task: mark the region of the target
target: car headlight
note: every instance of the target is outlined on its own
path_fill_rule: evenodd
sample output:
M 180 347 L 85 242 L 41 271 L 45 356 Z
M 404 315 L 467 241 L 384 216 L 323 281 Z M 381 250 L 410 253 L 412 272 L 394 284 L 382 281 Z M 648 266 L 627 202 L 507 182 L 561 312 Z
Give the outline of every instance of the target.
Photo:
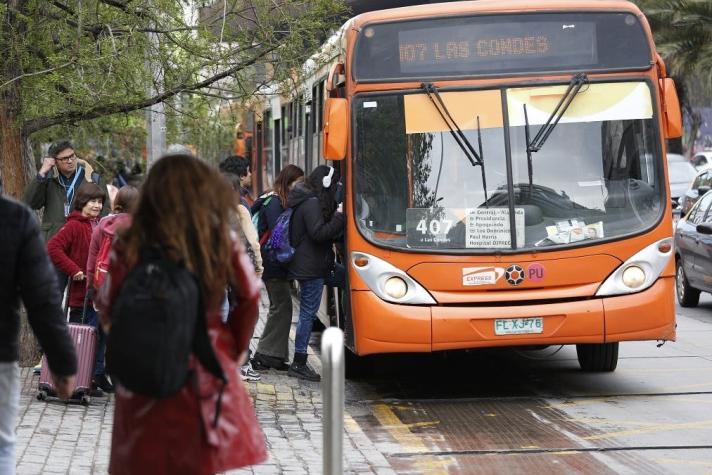
M 417 305 L 428 304 L 432 305 L 437 303 L 432 296 L 417 282 L 402 270 L 379 258 L 360 252 L 351 252 L 351 262 L 353 267 L 369 288 L 381 299 L 392 303 Z
M 666 238 L 648 246 L 637 253 L 625 262 L 605 280 L 596 293 L 597 296 L 607 296 L 627 294 L 642 291 L 652 286 L 666 266 L 672 255 L 672 238 Z

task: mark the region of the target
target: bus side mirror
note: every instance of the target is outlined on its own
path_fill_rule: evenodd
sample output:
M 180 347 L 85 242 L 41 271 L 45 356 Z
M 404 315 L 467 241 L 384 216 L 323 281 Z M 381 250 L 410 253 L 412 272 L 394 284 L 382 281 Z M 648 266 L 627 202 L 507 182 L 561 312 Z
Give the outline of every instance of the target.
M 663 94 L 662 101 L 664 134 L 666 139 L 672 139 L 682 137 L 682 121 L 680 105 L 674 82 L 672 78 L 660 79 L 660 86 Z
M 346 98 L 332 98 L 326 99 L 324 109 L 323 144 L 323 158 L 327 160 L 342 160 L 346 157 L 348 114 L 348 106 Z

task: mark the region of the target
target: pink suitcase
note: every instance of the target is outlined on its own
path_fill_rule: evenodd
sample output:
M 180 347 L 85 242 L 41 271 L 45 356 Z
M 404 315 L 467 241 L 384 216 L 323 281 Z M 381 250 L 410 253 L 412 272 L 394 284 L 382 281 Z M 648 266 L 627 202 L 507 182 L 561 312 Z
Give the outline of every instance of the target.
M 87 405 L 90 401 L 91 385 L 94 371 L 95 357 L 97 341 L 97 330 L 91 325 L 69 323 L 68 326 L 69 332 L 75 346 L 77 357 L 77 371 L 75 388 L 72 396 L 70 402 L 77 402 Z M 45 400 L 49 397 L 56 397 L 56 393 L 48 363 L 45 356 L 43 356 L 37 398 L 40 400 Z

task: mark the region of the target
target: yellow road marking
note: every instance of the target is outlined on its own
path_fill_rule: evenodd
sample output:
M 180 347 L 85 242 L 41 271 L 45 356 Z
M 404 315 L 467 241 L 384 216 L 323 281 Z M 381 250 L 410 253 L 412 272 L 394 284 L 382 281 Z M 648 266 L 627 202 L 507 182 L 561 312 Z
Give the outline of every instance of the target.
M 431 450 L 418 435 L 411 432 L 410 428 L 420 423 L 410 424 L 404 424 L 387 404 L 377 404 L 372 407 L 372 412 L 381 425 L 400 445 L 405 453 L 425 453 Z M 450 457 L 444 457 L 440 458 L 432 456 L 424 456 L 413 465 L 424 473 L 436 475 L 444 475 L 448 474 L 448 467 L 456 464 L 454 458 Z
M 656 424 L 648 428 L 635 429 L 618 431 L 583 437 L 584 440 L 597 440 L 610 438 L 614 438 L 647 433 L 651 433 L 675 430 L 703 428 L 712 425 L 712 420 L 706 420 L 708 421 L 703 421 L 687 423 L 663 424 Z

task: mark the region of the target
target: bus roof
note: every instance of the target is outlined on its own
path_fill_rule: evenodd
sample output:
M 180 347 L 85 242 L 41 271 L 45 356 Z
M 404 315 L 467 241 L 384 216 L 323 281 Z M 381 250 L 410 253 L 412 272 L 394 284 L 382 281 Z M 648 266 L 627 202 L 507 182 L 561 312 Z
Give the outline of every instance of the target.
M 393 21 L 437 16 L 438 17 L 469 13 L 524 12 L 569 11 L 626 11 L 642 17 L 640 9 L 633 3 L 623 0 L 589 0 L 572 2 L 571 0 L 544 0 L 532 5 L 531 0 L 478 0 L 446 3 L 427 4 L 372 11 L 357 16 L 349 21 L 356 28 L 368 23 L 380 21 Z

